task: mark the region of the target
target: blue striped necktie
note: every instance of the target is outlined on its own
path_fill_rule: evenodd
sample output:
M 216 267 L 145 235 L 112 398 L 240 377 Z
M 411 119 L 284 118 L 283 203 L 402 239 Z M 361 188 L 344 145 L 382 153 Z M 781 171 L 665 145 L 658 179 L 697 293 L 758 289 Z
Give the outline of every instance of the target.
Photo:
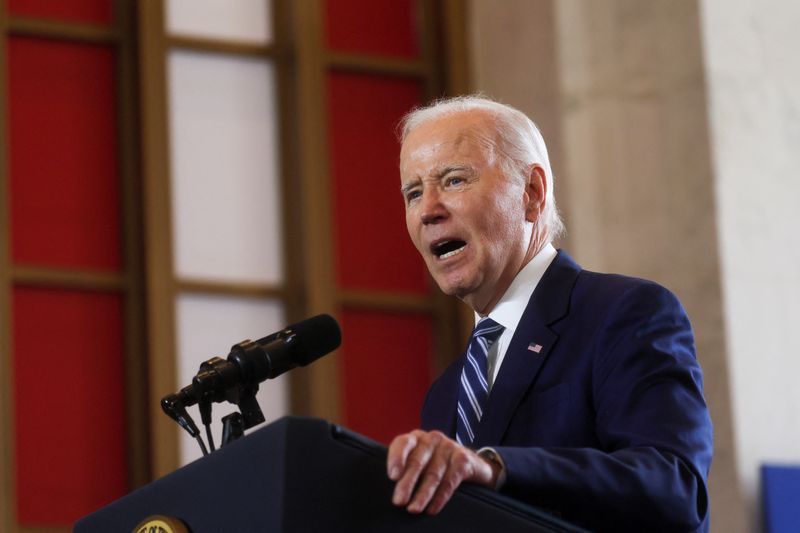
M 457 417 L 456 440 L 461 444 L 468 446 L 474 441 L 475 431 L 483 415 L 483 411 L 488 402 L 488 384 L 487 380 L 488 354 L 489 348 L 500 336 L 504 328 L 489 318 L 483 318 L 478 323 L 473 331 L 467 351 L 462 371 L 457 408 Z

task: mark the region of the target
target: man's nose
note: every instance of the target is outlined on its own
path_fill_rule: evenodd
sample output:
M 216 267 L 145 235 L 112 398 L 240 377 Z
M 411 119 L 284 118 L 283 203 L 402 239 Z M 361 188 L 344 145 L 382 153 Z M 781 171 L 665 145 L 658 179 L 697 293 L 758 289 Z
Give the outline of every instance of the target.
M 420 213 L 422 224 L 430 224 L 438 222 L 445 219 L 447 217 L 448 213 L 446 208 L 442 201 L 441 193 L 433 187 L 423 193 L 421 200 L 422 203 Z

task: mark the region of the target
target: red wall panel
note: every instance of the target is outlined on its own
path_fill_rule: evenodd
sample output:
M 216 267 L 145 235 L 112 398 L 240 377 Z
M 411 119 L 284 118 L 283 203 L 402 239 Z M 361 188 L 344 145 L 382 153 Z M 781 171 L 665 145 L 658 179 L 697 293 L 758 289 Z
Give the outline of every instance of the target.
M 326 0 L 325 5 L 325 18 L 326 42 L 328 47 L 337 51 L 351 52 L 400 57 L 415 57 L 419 55 L 416 0 L 394 0 L 386 1 L 364 0 Z
M 342 355 L 343 410 L 345 424 L 355 430 L 387 444 L 397 434 L 419 427 L 419 416 L 424 396 L 431 381 L 433 344 L 431 321 L 428 316 L 349 310 L 345 309 L 339 314 L 343 334 Z
M 119 270 L 121 265 L 119 185 L 117 159 L 114 59 L 113 50 L 107 47 L 14 37 L 8 40 L 8 101 L 10 132 L 11 249 L 13 262 L 49 266 L 94 268 L 104 270 Z
M 332 73 L 328 79 L 329 115 L 329 136 L 334 203 L 335 236 L 338 282 L 344 288 L 426 293 L 428 285 L 426 267 L 411 243 L 406 229 L 398 166 L 399 146 L 395 131 L 399 119 L 420 101 L 421 89 L 418 81 L 338 73 Z
M 99 24 L 110 24 L 112 20 L 112 7 L 114 2 L 110 0 L 72 0 L 68 1 L 38 0 L 7 0 L 8 11 L 11 15 L 41 18 L 46 18 L 66 21 Z
M 50 290 L 18 287 L 13 290 L 13 347 L 16 487 L 18 522 L 23 525 L 71 525 L 74 520 L 123 495 L 127 489 L 126 448 L 126 421 L 124 403 L 122 343 L 122 301 L 118 295 Z

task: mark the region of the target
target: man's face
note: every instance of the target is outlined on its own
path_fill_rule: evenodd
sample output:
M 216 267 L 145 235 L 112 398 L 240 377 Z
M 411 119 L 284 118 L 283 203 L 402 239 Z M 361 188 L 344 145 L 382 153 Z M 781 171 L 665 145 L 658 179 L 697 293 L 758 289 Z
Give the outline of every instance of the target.
M 497 302 L 523 265 L 530 248 L 530 231 L 526 231 L 526 209 L 530 219 L 530 203 L 529 189 L 519 178 L 504 175 L 494 144 L 494 131 L 491 117 L 480 111 L 453 114 L 423 123 L 410 133 L 402 146 L 400 160 L 401 186 L 405 202 L 407 227 L 412 241 L 424 259 L 431 274 L 444 293 L 459 297 L 479 313 L 487 313 Z

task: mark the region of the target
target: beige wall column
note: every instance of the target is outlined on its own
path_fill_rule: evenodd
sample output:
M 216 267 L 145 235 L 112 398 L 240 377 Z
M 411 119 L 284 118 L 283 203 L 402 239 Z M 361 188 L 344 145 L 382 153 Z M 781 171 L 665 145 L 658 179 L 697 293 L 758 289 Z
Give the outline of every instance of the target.
M 800 4 L 795 0 L 701 0 L 701 6 L 713 159 L 716 178 L 716 196 L 726 322 L 727 326 L 738 468 L 754 531 L 759 531 L 759 468 L 763 463 L 800 465 L 800 357 L 800 336 L 796 335 L 800 317 L 800 213 L 797 207 L 800 185 L 797 175 L 800 164 L 800 64 L 800 35 L 795 31 L 800 21 Z
M 715 425 L 715 456 L 710 479 L 713 530 L 744 531 L 744 521 L 734 459 L 714 195 L 697 2 L 618 0 L 595 2 L 584 0 L 516 0 L 499 3 L 471 0 L 474 88 L 525 110 L 539 123 L 550 146 L 556 182 L 556 196 L 567 221 L 568 235 L 563 244 L 585 268 L 634 275 L 658 281 L 675 292 L 686 307 L 695 328 L 698 354 L 706 375 L 705 392 Z

